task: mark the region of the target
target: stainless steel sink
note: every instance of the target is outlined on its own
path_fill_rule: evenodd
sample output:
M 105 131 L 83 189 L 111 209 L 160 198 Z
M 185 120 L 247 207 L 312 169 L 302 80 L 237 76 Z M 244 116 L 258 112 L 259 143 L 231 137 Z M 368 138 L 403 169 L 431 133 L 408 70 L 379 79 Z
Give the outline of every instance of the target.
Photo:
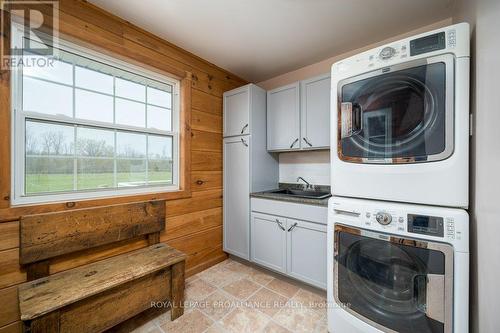
M 331 195 L 329 192 L 310 190 L 287 189 L 286 189 L 281 189 L 277 190 L 269 191 L 269 193 L 286 195 L 289 196 L 304 198 L 321 199 L 327 198 Z

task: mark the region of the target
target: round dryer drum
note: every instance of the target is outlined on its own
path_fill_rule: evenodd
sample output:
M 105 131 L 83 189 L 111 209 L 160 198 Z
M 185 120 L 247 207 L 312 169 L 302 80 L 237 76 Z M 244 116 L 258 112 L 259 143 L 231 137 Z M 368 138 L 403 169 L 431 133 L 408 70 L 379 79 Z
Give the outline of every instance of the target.
M 339 99 L 342 111 L 339 116 L 343 126 L 352 126 L 340 132 L 347 134 L 340 136 L 339 156 L 342 160 L 351 162 L 386 163 L 413 163 L 444 159 L 450 156 L 453 149 L 453 87 L 446 87 L 446 65 L 453 67 L 453 58 L 449 57 L 438 57 L 431 60 L 409 63 L 391 68 L 384 74 L 376 72 L 346 80 L 340 83 Z M 353 120 L 351 124 L 343 118 L 349 118 Z M 448 72 L 451 79 L 453 71 Z

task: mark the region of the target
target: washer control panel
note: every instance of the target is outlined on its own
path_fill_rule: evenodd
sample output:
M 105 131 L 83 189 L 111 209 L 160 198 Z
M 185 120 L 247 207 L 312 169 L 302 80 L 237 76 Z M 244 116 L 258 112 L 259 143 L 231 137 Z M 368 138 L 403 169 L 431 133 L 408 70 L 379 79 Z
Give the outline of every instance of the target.
M 442 239 L 446 239 L 450 241 L 460 241 L 464 239 L 464 235 L 454 214 L 443 213 L 436 211 L 434 207 L 430 212 L 420 211 L 420 206 L 415 209 L 407 209 L 404 210 L 389 206 L 371 205 L 343 208 L 335 208 L 336 214 L 344 220 L 347 219 L 360 226 L 368 229 L 373 230 L 417 237 L 419 236 L 429 236 Z
M 444 237 L 444 221 L 443 217 L 423 215 L 413 214 L 407 214 L 408 228 L 408 232 L 413 233 L 422 234 L 440 237 Z
M 367 236 L 374 233 L 373 232 L 392 237 L 414 240 L 419 240 L 439 242 L 451 244 L 455 247 L 456 251 L 463 252 L 469 252 L 469 215 L 464 209 L 391 202 L 333 196 L 328 201 L 328 216 L 329 232 L 335 229 L 336 223 L 349 228 L 358 229 L 362 233 L 366 232 Z

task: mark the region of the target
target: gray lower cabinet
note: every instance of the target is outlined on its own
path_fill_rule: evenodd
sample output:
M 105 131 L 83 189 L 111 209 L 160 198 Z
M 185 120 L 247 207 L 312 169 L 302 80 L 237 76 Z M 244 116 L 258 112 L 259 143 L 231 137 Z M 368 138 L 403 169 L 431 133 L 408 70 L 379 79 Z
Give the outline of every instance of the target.
M 251 247 L 251 260 L 254 262 L 279 272 L 286 273 L 286 219 L 266 214 L 252 213 L 251 220 L 251 238 L 252 242 Z
M 263 266 L 282 273 L 320 288 L 326 289 L 327 243 L 327 228 L 326 224 L 321 224 L 289 218 L 285 218 L 267 214 L 252 212 L 251 221 L 251 261 Z
M 327 273 L 326 269 L 327 259 L 327 226 L 325 225 L 298 220 L 291 219 L 287 219 L 287 273 L 291 276 L 298 279 L 321 288 L 326 289 L 326 279 Z

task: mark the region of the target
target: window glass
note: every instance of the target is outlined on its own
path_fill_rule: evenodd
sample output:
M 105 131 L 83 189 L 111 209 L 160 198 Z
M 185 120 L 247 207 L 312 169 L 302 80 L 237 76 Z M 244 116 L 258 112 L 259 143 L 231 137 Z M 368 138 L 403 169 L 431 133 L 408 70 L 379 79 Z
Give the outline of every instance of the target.
M 133 126 L 140 127 L 145 127 L 145 104 L 140 103 L 120 98 L 115 98 L 115 110 L 116 108 L 115 120 L 117 124 Z
M 36 66 L 25 66 L 23 69 L 23 75 L 47 80 L 55 82 L 69 85 L 73 84 L 73 65 L 56 59 L 51 59 L 51 66 L 46 66 L 42 67 Z M 34 56 L 30 54 L 26 55 L 30 58 Z M 36 58 L 42 58 L 41 56 Z
M 161 130 L 170 131 L 172 130 L 172 117 L 171 110 L 148 105 L 147 110 L 147 124 L 148 128 L 152 128 Z
M 100 92 L 109 94 L 113 94 L 113 76 L 109 75 L 90 69 L 84 68 L 79 66 L 75 66 L 75 85 L 78 87 L 84 88 Z
M 32 121 L 26 121 L 25 144 L 25 190 L 27 194 L 61 191 L 68 191 L 73 190 L 74 182 L 74 166 L 73 162 L 74 140 L 74 129 L 72 126 L 58 125 L 48 123 Z
M 77 162 L 78 169 L 77 172 L 77 189 L 95 189 L 110 188 L 114 186 L 114 131 L 89 128 L 83 127 L 77 128 L 76 142 Z
M 171 108 L 171 101 L 172 97 L 171 93 L 165 90 L 155 89 L 157 88 L 148 87 L 147 90 L 147 103 L 167 108 Z
M 86 119 L 96 121 L 113 123 L 113 97 L 97 93 L 79 89 L 75 89 L 75 114 L 76 118 Z
M 145 102 L 145 98 L 146 88 L 145 86 L 131 81 L 119 78 L 115 78 L 115 92 L 117 96 L 135 100 L 141 102 Z
M 173 152 L 173 141 L 171 137 L 164 137 L 149 135 L 148 138 L 148 179 L 149 183 L 172 183 L 173 157 L 172 150 Z
M 53 115 L 57 115 L 71 117 L 73 116 L 73 95 L 72 88 L 58 84 L 31 78 L 27 77 L 24 77 L 23 82 L 23 110 L 26 111 L 36 112 Z

